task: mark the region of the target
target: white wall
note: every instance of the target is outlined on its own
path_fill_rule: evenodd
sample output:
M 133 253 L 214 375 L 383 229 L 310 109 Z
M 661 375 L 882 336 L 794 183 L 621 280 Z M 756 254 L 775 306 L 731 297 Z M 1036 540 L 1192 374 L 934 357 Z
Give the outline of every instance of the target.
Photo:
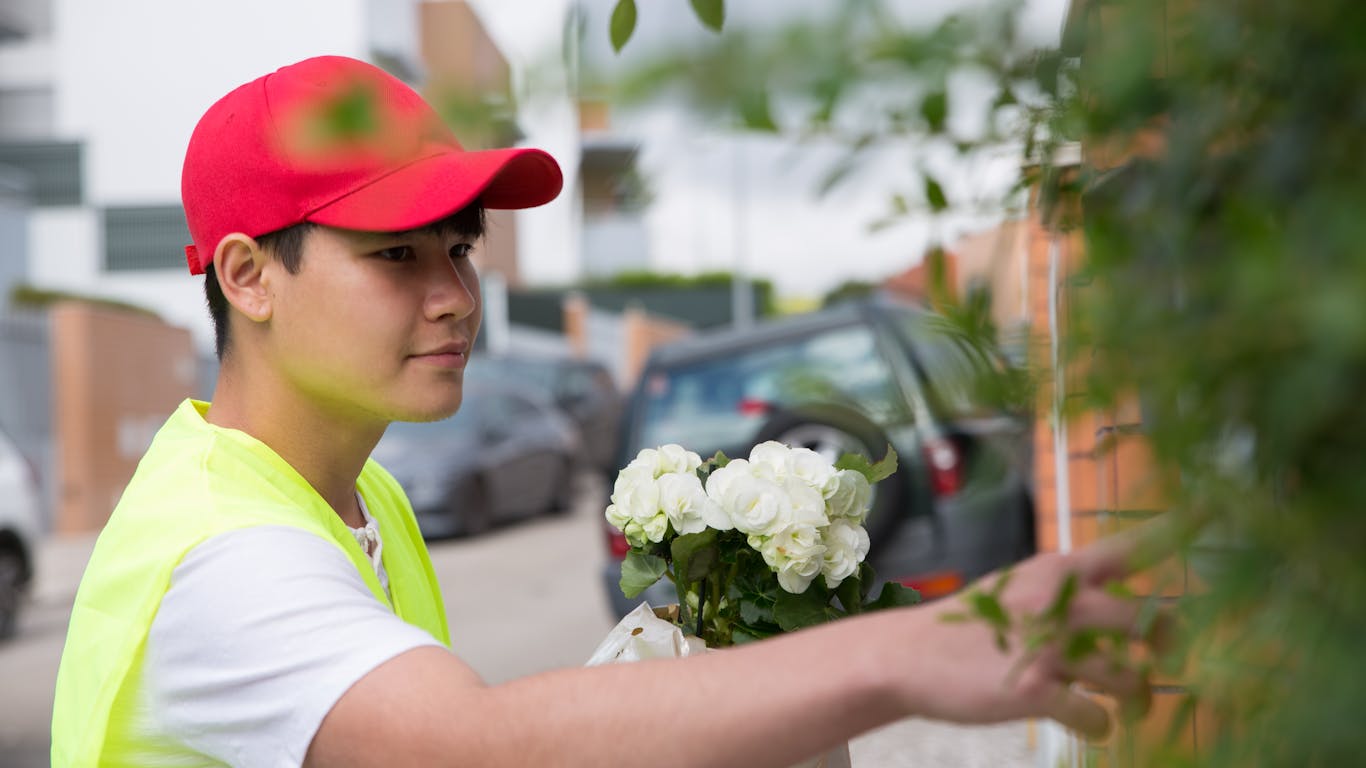
M 32 209 L 29 219 L 29 280 L 40 287 L 130 302 L 155 311 L 170 323 L 190 329 L 201 347 L 212 348 L 212 328 L 204 303 L 201 278 L 193 277 L 180 269 L 106 273 L 101 271 L 103 244 L 99 211 L 90 207 L 46 207 Z
M 55 37 L 56 123 L 59 136 L 86 141 L 86 195 L 94 205 L 178 202 L 180 168 L 188 138 L 197 119 L 212 102 L 236 86 L 298 59 L 327 52 L 364 58 L 367 52 L 363 0 L 235 0 L 231 2 L 208 2 L 204 0 L 55 0 Z

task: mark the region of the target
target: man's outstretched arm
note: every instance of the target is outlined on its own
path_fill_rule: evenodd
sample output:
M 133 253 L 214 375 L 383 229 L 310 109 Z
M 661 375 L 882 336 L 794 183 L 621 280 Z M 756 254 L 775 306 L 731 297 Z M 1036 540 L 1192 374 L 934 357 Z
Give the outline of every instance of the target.
M 857 617 L 757 643 L 695 657 L 556 671 L 486 687 L 472 670 L 447 651 L 430 647 L 411 650 L 374 669 L 343 695 L 324 720 L 309 750 L 308 765 L 337 766 L 388 764 L 487 766 L 786 766 L 882 724 L 910 716 L 979 723 L 1047 716 L 1086 734 L 1105 733 L 1109 720 L 1103 708 L 1072 690 L 1071 681 L 1085 681 L 1140 706 L 1147 702 L 1147 680 L 1097 659 L 1068 665 L 1056 649 L 1046 648 L 1023 662 L 1019 641 L 1003 652 L 983 622 L 944 622 L 945 613 L 964 611 L 958 599 Z M 1133 555 L 1130 542 L 1104 542 L 1072 555 L 1044 555 L 1018 565 L 1001 599 L 1007 610 L 1018 614 L 1043 612 L 1069 573 L 1076 573 L 1079 587 L 1068 614 L 1071 626 L 1136 632 L 1139 605 L 1106 593 L 1103 582 L 1126 575 Z

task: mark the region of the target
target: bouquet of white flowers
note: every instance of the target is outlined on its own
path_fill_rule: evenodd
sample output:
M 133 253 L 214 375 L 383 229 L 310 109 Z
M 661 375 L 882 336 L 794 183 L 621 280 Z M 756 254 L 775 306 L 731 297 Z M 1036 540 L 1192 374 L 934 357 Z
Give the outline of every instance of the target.
M 713 648 L 746 642 L 867 610 L 917 603 L 920 595 L 896 583 L 887 584 L 870 600 L 875 575 L 865 561 L 870 542 L 863 524 L 870 508 L 872 485 L 895 472 L 896 456 L 889 446 L 887 456 L 875 465 L 853 453 L 832 464 L 813 451 L 768 441 L 755 447 L 747 459 L 730 460 L 720 453 L 707 461 L 675 444 L 643 450 L 617 477 L 605 517 L 624 534 L 631 547 L 622 566 L 621 589 L 632 598 L 664 576 L 676 586 L 680 607 L 679 622 Z

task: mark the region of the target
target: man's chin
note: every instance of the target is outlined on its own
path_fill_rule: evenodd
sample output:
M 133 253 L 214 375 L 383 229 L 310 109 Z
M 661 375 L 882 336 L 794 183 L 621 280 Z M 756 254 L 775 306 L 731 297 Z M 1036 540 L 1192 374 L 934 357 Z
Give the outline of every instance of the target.
M 395 409 L 390 421 L 425 423 L 440 421 L 451 417 L 458 411 L 464 399 L 459 391 L 453 395 L 421 404 L 415 404 L 409 403 L 406 408 Z

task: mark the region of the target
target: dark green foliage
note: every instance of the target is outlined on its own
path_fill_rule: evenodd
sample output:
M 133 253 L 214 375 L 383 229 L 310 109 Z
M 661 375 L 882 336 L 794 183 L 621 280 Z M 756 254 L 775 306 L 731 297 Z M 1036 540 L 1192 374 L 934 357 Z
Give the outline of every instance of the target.
M 1067 359 L 1083 363 L 1087 379 L 1067 392 L 1069 408 L 1107 408 L 1136 393 L 1172 518 L 1184 523 L 1164 546 L 1183 553 L 1206 590 L 1180 604 L 1187 632 L 1172 657 L 1186 661 L 1184 678 L 1214 716 L 1199 719 L 1202 764 L 1221 766 L 1353 765 L 1366 753 L 1366 558 L 1366 397 L 1366 100 L 1366 4 L 1345 0 L 1257 0 L 1157 3 L 1147 0 L 1073 1 L 1080 14 L 1061 50 L 1027 50 L 1013 34 L 1014 8 L 960 15 L 924 31 L 901 28 L 874 1 L 849 4 L 825 22 L 799 24 L 768 36 L 728 29 L 740 50 L 703 50 L 644 73 L 636 84 L 684 81 L 699 108 L 731 111 L 761 81 L 783 117 L 776 131 L 841 140 L 850 157 L 831 171 L 828 186 L 850 182 L 866 149 L 902 141 L 967 153 L 1004 142 L 1023 148 L 1028 159 L 1019 187 L 1034 189 L 1051 225 L 1084 228 L 1087 261 L 1067 286 Z M 1028 651 L 1059 638 L 1068 657 L 1125 652 L 1124 637 L 1068 632 L 1061 622 L 1067 595 L 1042 616 L 1011 617 L 993 590 L 979 588 L 968 598 L 969 618 L 993 625 L 1003 643 L 1019 639 Z M 998 84 L 984 135 L 955 135 L 938 102 L 949 72 L 968 65 Z M 912 204 L 922 188 L 927 209 L 953 211 L 965 203 L 910 168 L 901 196 L 890 199 L 891 218 L 927 213 Z M 1118 167 L 1056 167 L 1055 149 L 1074 140 L 1095 148 L 1151 147 Z M 980 306 L 966 301 L 954 323 L 969 346 L 991 332 Z M 904 103 L 879 104 L 872 115 L 853 93 L 905 93 Z M 1188 707 L 1171 725 L 1175 734 L 1192 714 Z M 1183 764 L 1158 752 L 1154 765 Z M 1001 392 L 1021 391 L 1008 379 Z

